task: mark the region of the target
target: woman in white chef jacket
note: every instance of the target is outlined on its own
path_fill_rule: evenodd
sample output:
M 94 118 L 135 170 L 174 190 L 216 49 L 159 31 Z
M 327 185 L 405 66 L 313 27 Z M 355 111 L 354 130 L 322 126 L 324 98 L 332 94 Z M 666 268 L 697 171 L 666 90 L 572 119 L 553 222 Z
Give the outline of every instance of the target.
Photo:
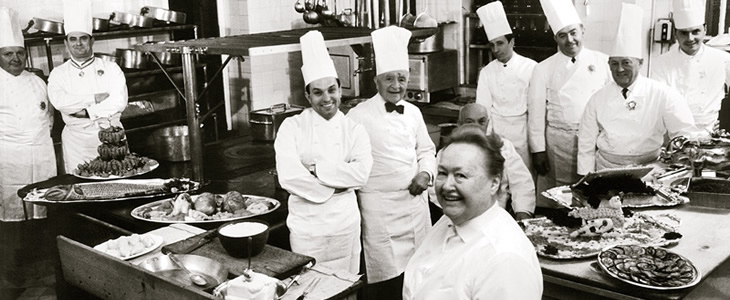
M 118 65 L 94 58 L 93 47 L 91 6 L 89 0 L 65 0 L 64 5 L 64 27 L 66 34 L 65 45 L 71 56 L 69 60 L 60 66 L 53 69 L 49 76 L 48 93 L 51 103 L 61 112 L 65 125 L 62 135 L 63 154 L 66 173 L 71 173 L 79 164 L 89 161 L 98 156 L 97 148 L 101 143 L 97 136 L 100 126 L 122 126 L 120 120 L 121 112 L 126 108 L 128 97 L 125 77 Z
M 0 222 L 12 222 L 46 217 L 45 206 L 25 205 L 17 194 L 18 189 L 29 184 L 47 179 L 56 175 L 56 162 L 50 131 L 53 121 L 52 108 L 48 102 L 45 83 L 37 76 L 24 70 L 26 55 L 23 36 L 17 18 L 16 12 L 6 8 L 0 8 L 0 208 Z
M 341 94 L 340 83 L 333 63 L 326 49 L 323 37 L 319 31 L 311 31 L 300 38 L 303 64 L 302 71 L 306 88 L 305 95 L 312 107 L 304 110 L 301 114 L 285 119 L 278 131 L 274 145 L 276 156 L 278 178 L 281 186 L 289 192 L 287 225 L 290 231 L 290 241 L 292 251 L 314 257 L 318 264 L 334 270 L 345 270 L 355 274 L 359 273 L 361 245 L 360 240 L 360 216 L 355 191 L 366 183 L 372 164 L 371 148 L 367 133 L 362 126 L 346 117 L 339 109 Z

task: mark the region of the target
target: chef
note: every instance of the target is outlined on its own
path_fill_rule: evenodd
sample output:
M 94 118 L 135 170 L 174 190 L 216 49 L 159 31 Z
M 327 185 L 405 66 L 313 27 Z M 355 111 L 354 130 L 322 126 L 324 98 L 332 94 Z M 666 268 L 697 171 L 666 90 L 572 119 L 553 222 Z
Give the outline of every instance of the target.
M 307 33 L 300 38 L 303 62 L 302 71 L 305 83 L 305 95 L 311 106 L 298 115 L 285 119 L 279 129 L 274 143 L 279 183 L 289 192 L 287 226 L 290 231 L 291 248 L 295 252 L 314 257 L 318 264 L 334 270 L 346 270 L 354 274 L 360 273 L 360 217 L 355 190 L 366 184 L 372 165 L 371 147 L 368 136 L 363 126 L 347 118 L 339 109 L 341 98 L 340 82 L 320 32 L 315 30 Z
M 535 66 L 528 93 L 528 124 L 529 146 L 532 153 L 532 163 L 538 175 L 537 184 L 537 195 L 552 187 L 572 184 L 578 181 L 577 170 L 577 134 L 579 123 L 586 104 L 591 95 L 605 85 L 610 77 L 607 62 L 608 58 L 605 54 L 585 48 L 582 44 L 583 40 L 584 28 L 571 0 L 540 0 L 541 4 L 550 25 L 555 34 L 554 38 L 558 45 L 558 52 Z M 551 202 L 538 196 L 537 207 L 552 207 Z
M 718 118 L 722 102 L 726 95 L 725 91 L 726 85 L 730 84 L 730 56 L 727 52 L 703 45 L 706 32 L 705 21 L 705 0 L 673 0 L 673 18 L 675 29 L 674 33 L 678 43 L 678 47 L 669 51 L 657 58 L 656 62 L 652 63 L 652 78 L 675 88 L 687 101 L 697 126 L 710 132 L 714 131 Z
M 515 148 L 510 141 L 506 139 L 502 139 L 504 145 L 500 148 L 500 152 L 504 159 L 504 170 L 499 191 L 497 195 L 498 202 L 501 207 L 512 212 L 515 219 L 520 220 L 532 217 L 535 209 L 535 189 L 534 182 L 528 168 L 525 165 Z M 470 103 L 465 105 L 460 111 L 458 122 L 460 126 L 472 124 L 479 127 L 486 134 L 488 133 L 487 129 L 490 122 L 489 115 L 486 107 L 477 103 Z
M 24 40 L 16 11 L 3 7 L 0 11 L 0 118 L 0 202 L 0 222 L 13 222 L 46 217 L 45 206 L 25 205 L 17 194 L 18 189 L 29 184 L 45 180 L 56 175 L 56 160 L 50 132 L 53 121 L 53 110 L 48 100 L 45 84 L 41 78 L 24 70 L 27 55 L 24 45 Z
M 66 172 L 71 173 L 81 163 L 92 160 L 98 155 L 97 148 L 101 143 L 98 137 L 99 127 L 121 126 L 120 117 L 127 104 L 127 95 L 126 80 L 120 68 L 115 64 L 94 58 L 93 48 L 91 5 L 89 0 L 64 0 L 64 29 L 66 33 L 65 45 L 71 57 L 62 65 L 53 69 L 49 76 L 48 93 L 51 103 L 61 112 L 65 125 L 62 134 L 63 154 Z
M 482 130 L 474 126 L 464 126 L 454 130 L 448 143 L 441 151 L 435 183 L 438 200 L 443 208 L 444 214 L 433 227 L 406 267 L 403 299 L 541 299 L 543 288 L 541 268 L 533 246 L 518 225 L 497 202 L 496 195 L 499 189 L 504 160 L 500 154 L 501 140 L 496 134 L 485 135 Z
M 483 105 L 489 109 L 490 118 L 494 131 L 503 138 L 509 140 L 514 146 L 525 165 L 530 166 L 530 158 L 527 140 L 527 92 L 529 83 L 533 70 L 537 63 L 533 60 L 520 55 L 513 51 L 515 41 L 501 1 L 496 1 L 480 7 L 477 12 L 486 32 L 493 53 L 496 59 L 492 61 L 480 71 L 476 94 L 476 102 Z
M 368 182 L 358 193 L 362 218 L 363 246 L 368 284 L 368 299 L 400 299 L 404 269 L 408 260 L 422 241 L 431 225 L 426 188 L 432 181 L 436 166 L 435 147 L 429 136 L 420 110 L 403 99 L 409 79 L 409 67 L 407 47 L 411 33 L 402 27 L 391 26 L 372 31 L 372 36 L 376 67 L 375 85 L 379 93 L 350 110 L 348 116 L 362 124 L 367 131 L 371 140 L 373 165 Z
M 578 174 L 584 175 L 592 171 L 629 165 L 650 163 L 657 159 L 666 133 L 672 138 L 678 135 L 693 136 L 694 124 L 691 114 L 684 99 L 673 89 L 654 80 L 643 77 L 640 73 L 642 63 L 643 36 L 640 29 L 643 21 L 643 10 L 635 4 L 622 3 L 622 8 L 614 46 L 609 58 L 609 67 L 612 73 L 613 81 L 594 94 L 589 101 L 582 118 L 579 133 Z

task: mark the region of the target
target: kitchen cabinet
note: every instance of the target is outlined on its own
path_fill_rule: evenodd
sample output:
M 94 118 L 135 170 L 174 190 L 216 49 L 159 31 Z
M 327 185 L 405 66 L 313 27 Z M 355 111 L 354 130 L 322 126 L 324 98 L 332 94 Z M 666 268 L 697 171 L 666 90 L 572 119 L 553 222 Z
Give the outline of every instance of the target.
M 520 54 L 539 62 L 557 52 L 557 45 L 553 39 L 553 35 L 542 9 L 539 0 L 502 0 L 507 18 L 512 30 L 515 41 L 514 51 Z M 464 15 L 465 57 L 465 72 L 466 84 L 477 85 L 479 70 L 493 59 L 489 47 L 487 38 L 477 14 L 473 12 Z

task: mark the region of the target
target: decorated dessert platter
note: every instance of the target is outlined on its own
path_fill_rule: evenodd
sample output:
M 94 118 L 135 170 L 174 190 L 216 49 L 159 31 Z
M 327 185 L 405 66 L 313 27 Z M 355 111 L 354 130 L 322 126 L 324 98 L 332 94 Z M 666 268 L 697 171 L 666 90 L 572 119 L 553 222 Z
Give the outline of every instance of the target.
M 671 251 L 658 247 L 634 245 L 617 245 L 602 250 L 598 255 L 598 263 L 604 272 L 617 279 L 627 283 L 645 288 L 663 290 L 681 289 L 696 285 L 701 279 L 700 271 L 686 258 Z
M 156 201 L 142 205 L 132 210 L 131 215 L 137 219 L 157 223 L 207 223 L 224 222 L 252 217 L 269 213 L 277 209 L 281 205 L 278 200 L 266 197 L 250 195 L 243 195 L 235 190 L 224 194 L 204 193 L 192 196 L 187 193 L 183 193 L 173 198 Z

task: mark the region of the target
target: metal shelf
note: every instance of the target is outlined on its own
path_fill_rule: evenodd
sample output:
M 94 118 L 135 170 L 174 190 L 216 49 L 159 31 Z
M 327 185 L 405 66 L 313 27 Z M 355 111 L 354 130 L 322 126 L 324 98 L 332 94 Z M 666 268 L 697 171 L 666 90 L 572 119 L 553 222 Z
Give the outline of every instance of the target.
M 149 28 L 135 28 L 121 29 L 102 32 L 97 32 L 91 33 L 95 40 L 103 40 L 139 36 L 160 34 L 178 30 L 196 29 L 197 25 L 170 25 L 168 26 L 164 26 Z M 45 43 L 47 40 L 54 41 L 62 41 L 65 39 L 65 35 L 38 32 L 31 34 L 27 34 L 24 38 L 26 45 L 32 45 Z

